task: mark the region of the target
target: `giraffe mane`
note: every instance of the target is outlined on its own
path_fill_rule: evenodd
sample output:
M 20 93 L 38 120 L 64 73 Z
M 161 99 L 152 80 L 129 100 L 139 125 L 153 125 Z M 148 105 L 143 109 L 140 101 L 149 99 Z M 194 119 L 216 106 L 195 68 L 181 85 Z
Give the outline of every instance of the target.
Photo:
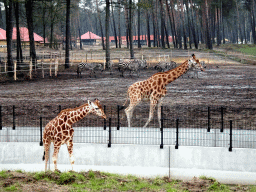
M 69 108 L 61 110 L 61 113 L 60 111 L 59 115 L 65 113 L 65 112 L 69 112 L 75 110 L 76 110 L 83 107 L 88 106 L 88 103 L 87 103 L 85 104 L 84 104 L 80 106 L 73 108 Z

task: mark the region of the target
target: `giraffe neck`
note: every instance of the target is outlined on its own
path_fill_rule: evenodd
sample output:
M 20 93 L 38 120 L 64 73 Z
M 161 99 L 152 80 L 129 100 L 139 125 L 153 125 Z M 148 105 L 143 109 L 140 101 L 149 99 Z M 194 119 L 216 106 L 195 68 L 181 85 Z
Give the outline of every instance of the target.
M 163 81 L 163 86 L 165 86 L 175 80 L 181 76 L 185 73 L 186 73 L 189 67 L 188 66 L 188 60 L 186 61 L 182 64 L 174 69 L 164 72 L 162 77 L 166 79 L 166 81 Z
M 88 104 L 85 104 L 81 106 L 73 109 L 68 109 L 63 112 L 66 112 L 67 114 L 67 116 L 70 121 L 69 120 L 69 124 L 73 124 L 78 121 L 82 119 L 88 114 L 91 112 L 90 108 Z

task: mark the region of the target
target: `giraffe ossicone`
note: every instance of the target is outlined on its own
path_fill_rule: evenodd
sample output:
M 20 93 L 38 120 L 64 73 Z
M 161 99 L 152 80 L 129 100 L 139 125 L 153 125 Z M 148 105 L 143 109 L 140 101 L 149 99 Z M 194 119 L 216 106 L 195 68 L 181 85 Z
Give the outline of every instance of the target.
M 73 151 L 73 138 L 74 130 L 72 127 L 73 124 L 78 121 L 82 119 L 87 115 L 91 113 L 106 119 L 106 116 L 101 105 L 99 100 L 95 98 L 94 102 L 88 101 L 87 103 L 75 108 L 62 110 L 59 114 L 46 125 L 43 134 L 43 139 L 44 151 L 43 160 L 45 160 L 45 172 L 47 169 L 47 164 L 49 157 L 49 149 L 52 141 L 53 142 L 54 148 L 53 156 L 54 168 L 57 172 L 57 165 L 58 153 L 61 146 L 61 145 L 66 144 L 67 146 L 68 151 L 72 168 L 73 171 L 74 160 Z
M 161 126 L 161 108 L 163 101 L 164 96 L 165 98 L 166 92 L 166 87 L 167 85 L 181 76 L 185 73 L 191 68 L 195 68 L 204 71 L 204 69 L 197 58 L 192 54 L 191 58 L 187 60 L 179 66 L 175 68 L 165 72 L 159 72 L 153 75 L 149 78 L 143 81 L 136 82 L 129 87 L 127 94 L 127 99 L 123 106 L 125 106 L 127 101 L 130 100 L 130 104 L 125 110 L 126 115 L 128 123 L 128 127 L 131 127 L 131 120 L 134 109 L 143 99 L 150 100 L 150 106 L 149 117 L 146 123 L 143 127 L 146 127 L 152 119 L 155 108 L 157 105 L 158 109 L 157 110 L 159 126 Z

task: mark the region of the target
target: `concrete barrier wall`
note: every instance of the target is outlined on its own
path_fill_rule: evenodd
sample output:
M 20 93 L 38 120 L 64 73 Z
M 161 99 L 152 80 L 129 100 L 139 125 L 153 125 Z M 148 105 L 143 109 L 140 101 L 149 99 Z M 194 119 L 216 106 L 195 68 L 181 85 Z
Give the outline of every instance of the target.
M 241 178 L 251 180 L 250 184 L 256 184 L 256 149 L 239 149 L 235 148 L 232 152 L 228 152 L 228 148 L 208 147 L 182 146 L 177 149 L 173 146 L 164 146 L 164 149 L 160 149 L 159 146 L 149 145 L 113 145 L 109 149 L 106 144 L 74 144 L 75 170 L 80 171 L 86 169 L 97 169 L 97 170 L 114 172 L 126 174 L 135 174 L 139 172 L 144 176 L 169 175 L 176 178 L 183 178 L 203 175 L 219 177 L 224 173 L 228 173 L 227 177 L 230 181 L 230 174 L 241 175 Z M 42 161 L 43 151 L 43 147 L 37 143 L 21 142 L 17 143 L 11 142 L 9 143 L 1 143 L 0 148 L 0 169 L 18 169 L 31 171 L 31 167 L 35 167 L 37 171 L 44 171 L 44 162 Z M 62 145 L 58 157 L 58 168 L 62 171 L 71 169 L 66 145 Z M 50 169 L 53 170 L 52 159 L 51 162 Z M 50 152 L 52 158 L 53 146 Z

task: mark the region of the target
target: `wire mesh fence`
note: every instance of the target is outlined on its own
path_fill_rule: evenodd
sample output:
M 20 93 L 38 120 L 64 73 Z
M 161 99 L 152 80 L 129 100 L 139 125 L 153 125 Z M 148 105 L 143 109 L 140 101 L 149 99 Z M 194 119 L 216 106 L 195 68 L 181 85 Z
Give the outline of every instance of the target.
M 127 127 L 126 117 L 123 110 L 118 110 L 118 106 L 105 106 L 105 112 L 108 118 L 107 121 L 94 115 L 88 115 L 82 120 L 73 125 L 75 130 L 74 139 L 74 143 L 92 143 L 115 144 L 131 144 L 154 145 L 174 145 L 178 148 L 180 146 L 228 147 L 243 148 L 256 148 L 256 123 L 255 118 L 248 118 L 248 116 L 256 116 L 256 109 L 252 108 L 239 108 L 212 106 L 208 107 L 198 106 L 191 107 L 185 106 L 180 106 L 172 107 L 164 106 L 162 110 L 162 125 L 160 125 L 156 114 L 147 128 L 142 128 L 147 120 L 149 114 L 144 111 L 149 111 L 149 106 L 143 106 L 134 111 L 132 122 L 132 127 Z M 42 138 L 42 132 L 46 124 L 57 115 L 63 106 L 55 105 L 57 106 L 44 106 L 40 108 L 36 108 L 29 106 L 0 106 L 0 142 L 40 142 Z M 232 129 L 230 122 L 233 116 Z

